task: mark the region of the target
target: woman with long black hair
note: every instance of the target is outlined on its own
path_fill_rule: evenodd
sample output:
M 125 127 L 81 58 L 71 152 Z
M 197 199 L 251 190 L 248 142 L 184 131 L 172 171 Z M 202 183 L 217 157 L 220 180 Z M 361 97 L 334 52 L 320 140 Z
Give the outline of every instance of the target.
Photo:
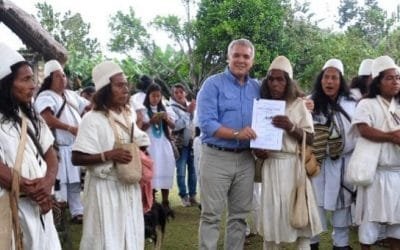
M 324 65 L 315 82 L 311 97 L 315 105 L 313 114 L 314 128 L 315 132 L 313 145 L 314 149 L 318 151 L 317 157 L 321 163 L 321 173 L 312 179 L 323 227 L 326 232 L 327 228 L 327 219 L 326 214 L 329 210 L 332 214 L 333 238 L 333 249 L 341 249 L 345 250 L 350 249 L 349 244 L 349 227 L 351 224 L 351 214 L 350 207 L 352 202 L 353 188 L 351 184 L 345 182 L 344 175 L 347 165 L 355 144 L 354 139 L 350 132 L 351 120 L 355 109 L 356 103 L 354 99 L 350 97 L 349 90 L 343 77 L 344 71 L 342 62 L 337 59 L 330 59 Z M 318 249 L 319 236 L 311 238 L 311 249 Z M 318 141 L 321 138 L 325 138 L 325 140 Z

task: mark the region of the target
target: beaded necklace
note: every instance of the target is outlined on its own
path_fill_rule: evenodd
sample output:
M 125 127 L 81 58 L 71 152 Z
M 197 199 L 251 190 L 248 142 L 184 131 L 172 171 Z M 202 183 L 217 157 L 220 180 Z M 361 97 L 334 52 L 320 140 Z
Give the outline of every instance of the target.
M 163 122 L 161 121 L 160 123 L 156 124 L 151 124 L 151 128 L 153 136 L 156 138 L 160 138 L 162 136 L 163 132 Z M 152 117 L 154 113 L 151 108 L 148 110 L 148 114 L 150 118 Z

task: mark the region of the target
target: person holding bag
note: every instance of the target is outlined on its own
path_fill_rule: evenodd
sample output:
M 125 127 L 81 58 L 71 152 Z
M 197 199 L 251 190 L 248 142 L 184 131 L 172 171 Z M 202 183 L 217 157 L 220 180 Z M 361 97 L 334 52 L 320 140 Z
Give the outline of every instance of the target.
M 138 147 L 142 148 L 149 145 L 149 139 L 146 134 L 137 127 L 135 112 L 131 112 L 128 102 L 129 98 L 128 82 L 120 66 L 110 61 L 105 61 L 94 67 L 92 74 L 96 89 L 93 100 L 94 108 L 84 116 L 79 126 L 77 137 L 72 149 L 72 162 L 77 165 L 85 166 L 87 170 L 85 178 L 84 201 L 83 231 L 80 246 L 80 250 L 91 249 L 119 250 L 132 249 L 144 249 L 144 224 L 141 191 L 139 182 L 128 182 L 122 179 L 118 172 L 119 164 L 139 164 L 134 157 L 130 151 L 119 147 L 120 143 L 128 144 L 133 140 Z
M 61 249 L 60 243 L 53 219 L 52 209 L 52 199 L 51 195 L 57 172 L 57 157 L 53 145 L 54 139 L 50 130 L 45 123 L 34 111 L 32 101 L 35 89 L 34 77 L 31 65 L 18 53 L 4 44 L 0 42 L 0 249 L 56 250 Z
M 327 231 L 327 211 L 332 212 L 332 218 L 331 222 L 333 227 L 333 250 L 345 250 L 350 249 L 349 242 L 349 227 L 352 223 L 351 216 L 351 205 L 354 200 L 354 188 L 351 184 L 346 182 L 344 176 L 350 157 L 355 145 L 355 140 L 353 135 L 350 131 L 351 121 L 356 106 L 356 102 L 351 96 L 344 77 L 344 71 L 342 62 L 337 59 L 330 59 L 325 64 L 316 79 L 312 92 L 311 98 L 314 102 L 315 107 L 313 114 L 314 127 L 317 133 L 318 140 L 314 140 L 314 151 L 321 164 L 320 174 L 312 178 L 315 194 L 324 231 Z M 311 239 L 311 249 L 318 249 L 319 245 L 319 235 Z
M 320 221 L 310 180 L 306 177 L 304 165 L 298 152 L 302 149 L 302 142 L 310 144 L 312 140 L 313 128 L 312 116 L 306 106 L 293 79 L 293 70 L 290 62 L 285 56 L 277 56 L 270 65 L 266 78 L 262 81 L 261 90 L 261 98 L 275 100 L 282 100 L 286 102 L 285 115 L 276 116 L 272 118 L 272 124 L 276 127 L 284 130 L 282 146 L 281 151 L 275 151 L 255 149 L 254 153 L 259 158 L 265 159 L 262 168 L 262 194 L 261 201 L 262 233 L 264 240 L 264 250 L 277 249 L 282 242 L 296 242 L 298 249 L 309 249 L 310 237 L 320 233 L 321 229 Z
M 363 151 L 365 154 L 374 155 L 378 158 L 377 163 L 376 169 L 370 185 L 357 187 L 356 216 L 356 222 L 359 226 L 359 241 L 363 250 L 370 249 L 370 245 L 374 244 L 380 235 L 380 232 L 384 231 L 390 243 L 390 249 L 400 249 L 400 243 L 400 155 L 400 100 L 399 96 L 400 90 L 400 79 L 399 68 L 389 56 L 382 56 L 375 59 L 372 65 L 372 73 L 373 79 L 370 86 L 370 90 L 366 97 L 360 101 L 357 107 L 352 124 L 357 130 L 362 137 L 373 142 L 381 144 L 380 150 L 376 152 Z

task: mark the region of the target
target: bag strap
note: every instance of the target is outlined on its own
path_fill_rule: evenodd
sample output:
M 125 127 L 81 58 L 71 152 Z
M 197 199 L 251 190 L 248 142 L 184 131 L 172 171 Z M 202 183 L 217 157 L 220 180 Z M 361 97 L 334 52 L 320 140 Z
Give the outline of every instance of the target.
M 386 121 L 391 129 L 395 129 L 396 127 L 396 125 L 391 122 L 391 115 L 396 122 L 400 122 L 399 118 L 396 113 L 393 112 L 393 113 L 389 111 L 390 107 L 392 104 L 392 102 L 388 105 L 385 104 L 385 100 L 380 96 L 378 94 L 377 99 L 377 100 L 381 107 L 383 112 L 384 113 L 386 117 Z M 384 125 L 383 123 L 382 127 Z M 385 107 L 386 106 L 388 107 Z
M 62 98 L 63 96 L 63 101 L 62 105 L 56 114 L 55 117 L 58 119 L 61 115 L 64 109 L 67 102 L 66 98 L 63 94 Z
M 130 142 L 135 142 L 133 141 L 134 131 L 134 126 L 133 121 L 131 124 L 129 121 L 128 115 L 126 111 L 123 111 L 123 116 L 126 123 L 127 124 L 123 124 L 117 120 L 110 114 L 108 112 L 107 116 L 109 120 L 111 127 L 112 127 L 116 142 L 120 144 L 122 143 L 116 127 L 118 123 L 118 125 L 130 136 Z
M 175 103 L 172 103 L 171 106 L 175 107 L 183 111 L 188 113 L 187 109 Z
M 23 249 L 22 240 L 22 232 L 19 221 L 18 208 L 20 190 L 19 187 L 21 169 L 27 138 L 27 118 L 23 116 L 21 124 L 21 138 L 19 143 L 18 148 L 17 154 L 14 166 L 12 170 L 12 179 L 10 195 L 10 204 L 12 215 L 12 220 L 14 236 L 15 241 L 17 250 Z
M 307 131 L 303 130 L 303 135 L 301 147 L 301 163 L 299 167 L 297 167 L 296 175 L 297 177 L 296 182 L 296 186 L 305 185 L 306 181 L 305 163 L 306 153 L 306 132 Z

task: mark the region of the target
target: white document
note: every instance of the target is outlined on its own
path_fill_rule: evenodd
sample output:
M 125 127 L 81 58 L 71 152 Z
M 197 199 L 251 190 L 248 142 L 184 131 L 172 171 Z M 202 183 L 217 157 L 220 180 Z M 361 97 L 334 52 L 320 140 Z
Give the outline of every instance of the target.
M 277 100 L 255 99 L 253 103 L 252 124 L 252 129 L 256 132 L 257 138 L 250 141 L 250 147 L 253 148 L 265 149 L 274 150 L 282 150 L 283 129 L 275 127 L 272 123 L 272 118 L 277 115 L 284 115 L 286 102 L 284 101 Z

